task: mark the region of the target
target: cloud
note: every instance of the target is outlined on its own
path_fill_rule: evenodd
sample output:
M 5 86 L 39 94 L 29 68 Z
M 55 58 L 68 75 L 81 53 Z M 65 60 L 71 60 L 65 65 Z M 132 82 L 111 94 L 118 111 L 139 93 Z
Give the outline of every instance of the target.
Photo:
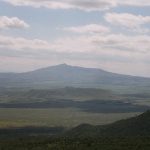
M 20 67 L 20 71 L 24 69 L 18 65 L 20 65 L 19 61 L 22 61 L 22 64 L 28 64 L 24 61 L 28 61 L 30 58 L 30 63 L 32 62 L 35 64 L 30 64 L 31 68 L 35 66 L 38 68 L 38 63 L 42 65 L 42 61 L 44 63 L 43 66 L 50 65 L 50 62 L 56 63 L 54 64 L 66 62 L 68 63 L 81 65 L 82 64 L 88 65 L 94 64 L 92 65 L 98 64 L 105 68 L 111 69 L 116 66 L 116 73 L 117 71 L 117 67 L 121 69 L 120 72 L 123 71 L 122 67 L 127 67 L 130 63 L 134 65 L 130 68 L 134 75 L 134 67 L 139 65 L 141 63 L 146 66 L 149 66 L 150 62 L 149 60 L 150 56 L 150 50 L 149 52 L 150 42 L 150 36 L 146 35 L 132 36 L 120 34 L 106 34 L 102 35 L 97 34 L 93 35 L 84 35 L 68 37 L 64 37 L 56 40 L 52 42 L 46 41 L 39 39 L 28 39 L 20 37 L 16 38 L 17 37 L 0 36 L 0 57 L 3 59 L 0 59 L 1 63 L 3 60 L 3 64 L 7 65 L 6 60 L 6 56 L 10 60 L 19 60 L 13 64 L 15 69 Z M 30 68 L 26 66 L 26 71 Z M 144 76 L 144 71 L 143 74 Z
M 15 6 L 31 6 L 37 8 L 43 7 L 51 9 L 77 9 L 87 11 L 94 11 L 105 10 L 116 6 L 116 2 L 113 0 L 92 0 L 94 1 L 88 0 L 54 0 L 56 1 L 52 0 L 2 0 L 9 3 Z
M 88 33 L 95 33 L 93 34 L 97 33 L 100 34 L 109 33 L 110 31 L 111 30 L 107 27 L 99 24 L 88 24 L 90 25 L 79 26 L 73 27 L 69 27 L 63 28 L 63 30 L 71 32 L 84 34 L 85 32 L 85 34 Z
M 111 35 L 100 37 L 99 36 L 95 37 L 95 40 L 93 37 L 93 42 L 97 43 L 100 46 L 104 49 L 108 49 L 106 48 L 117 50 L 122 52 L 122 53 L 124 52 L 136 54 L 134 53 L 149 53 L 150 41 L 150 36 L 146 35 L 130 36 L 125 35 L 121 34 L 113 34 Z
M 150 45 L 150 36 L 146 35 L 133 36 L 129 36 L 121 34 L 97 35 L 90 35 L 84 36 L 86 35 L 71 37 L 64 37 L 56 40 L 52 42 L 50 42 L 38 39 L 28 39 L 19 37 L 17 38 L 6 36 L 0 36 L 0 54 L 9 53 L 9 55 L 16 55 L 17 52 L 20 56 L 25 55 L 36 57 L 36 56 L 41 57 L 47 57 L 52 54 L 54 53 L 61 54 L 63 57 L 63 54 L 74 54 L 78 53 L 94 55 L 95 57 L 94 53 L 99 55 L 103 54 L 107 55 L 111 55 L 116 54 L 114 55 L 128 56 L 132 54 L 132 55 L 136 53 L 142 55 L 146 55 L 150 53 L 149 49 Z
M 2 0 L 9 3 L 15 6 L 30 6 L 36 8 L 44 7 L 50 9 L 77 9 L 85 11 L 100 11 L 105 10 L 115 7 L 122 5 L 120 6 L 135 6 L 137 7 L 150 6 L 150 1 L 148 0 L 125 0 L 127 1 L 119 0 L 84 0 L 49 0 Z
M 123 13 L 107 13 L 104 17 L 106 21 L 114 25 L 119 26 L 123 28 L 127 28 L 131 31 L 133 31 L 139 33 L 149 33 L 150 31 L 148 28 L 143 27 L 144 25 L 149 24 L 150 24 L 150 16 L 134 15 L 135 14 Z
M 23 49 L 29 50 L 42 49 L 46 49 L 50 48 L 49 45 L 49 43 L 43 40 L 37 39 L 28 39 L 20 37 L 16 38 L 8 36 L 0 36 L 0 48 L 14 49 L 20 51 L 25 50 Z
M 59 1 L 55 0 L 57 1 L 51 0 L 2 0 L 9 3 L 15 6 L 29 6 L 37 8 L 43 7 L 53 9 L 68 9 L 73 6 L 70 5 L 70 4 L 62 0 L 63 1 Z
M 106 10 L 112 7 L 114 7 L 118 4 L 113 0 L 92 0 L 94 1 L 88 0 L 72 0 L 68 1 L 73 7 L 79 9 L 89 11 L 95 11 Z
M 129 28 L 137 28 L 141 26 L 142 25 L 147 24 L 145 23 L 150 23 L 150 16 L 135 15 L 127 13 L 107 13 L 105 16 L 106 21 L 115 25 L 119 25 Z
M 27 23 L 22 20 L 18 19 L 20 18 L 14 17 L 10 18 L 6 16 L 0 16 L 0 29 L 8 29 L 13 28 L 17 29 L 24 28 L 28 28 L 29 26 Z

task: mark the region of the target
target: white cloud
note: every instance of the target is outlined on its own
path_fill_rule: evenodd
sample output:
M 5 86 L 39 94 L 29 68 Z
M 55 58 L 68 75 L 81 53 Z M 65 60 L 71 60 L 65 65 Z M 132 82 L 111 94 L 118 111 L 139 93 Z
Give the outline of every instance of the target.
M 115 25 L 119 25 L 124 26 L 130 28 L 137 28 L 141 26 L 142 25 L 147 24 L 145 23 L 150 23 L 150 16 L 134 15 L 135 14 L 123 13 L 107 13 L 105 16 L 106 21 Z
M 102 34 L 110 32 L 110 29 L 108 27 L 98 24 L 88 24 L 90 25 L 79 26 L 73 27 L 69 27 L 63 28 L 63 30 L 71 32 L 79 33 L 83 34 L 86 33 L 84 34 L 88 33 L 92 33 L 96 34 L 94 33 Z
M 0 36 L 0 48 L 4 48 L 11 49 L 19 50 L 20 51 L 24 49 L 26 50 L 30 50 L 29 51 L 33 49 L 33 50 L 38 49 L 46 49 L 50 48 L 49 45 L 49 43 L 45 41 L 37 39 L 28 39 L 20 37 L 16 38 L 7 36 Z
M 18 19 L 20 18 L 14 17 L 10 18 L 6 16 L 0 16 L 0 29 L 17 28 L 15 29 L 24 28 L 28 28 L 29 26 L 27 23 L 22 20 Z
M 6 49 L 11 50 L 11 49 L 20 52 L 32 54 L 39 55 L 39 56 L 44 54 L 45 52 L 45 57 L 47 54 L 56 53 L 85 53 L 91 53 L 92 56 L 94 54 L 92 53 L 103 54 L 112 54 L 112 53 L 124 55 L 139 53 L 140 54 L 146 54 L 150 53 L 149 49 L 150 45 L 150 36 L 146 35 L 138 36 L 130 36 L 119 34 L 112 34 L 108 35 L 96 35 L 82 36 L 61 38 L 52 42 L 50 42 L 38 39 L 30 39 L 22 38 L 20 37 L 16 38 L 5 36 L 0 36 L 0 51 L 1 53 L 5 51 Z M 13 56 L 13 51 L 12 54 Z
M 37 8 L 43 7 L 53 9 L 67 9 L 71 7 L 71 5 L 68 5 L 70 4 L 64 1 L 59 1 L 55 0 L 57 1 L 51 0 L 2 0 L 9 3 L 15 6 L 31 6 Z
M 108 8 L 114 7 L 116 6 L 116 2 L 113 0 L 82 0 L 51 0 L 2 0 L 9 3 L 15 6 L 31 6 L 37 8 L 43 7 L 51 9 L 78 9 L 86 11 L 92 11 L 110 9 Z
M 149 60 L 150 56 L 150 50 L 149 52 L 150 42 L 150 36 L 146 35 L 138 36 L 130 36 L 119 34 L 110 34 L 100 35 L 97 34 L 93 35 L 89 35 L 85 36 L 83 35 L 72 37 L 67 37 L 61 38 L 52 42 L 50 42 L 38 39 L 29 39 L 18 37 L 18 38 L 6 36 L 0 36 L 0 56 L 2 59 L 0 59 L 1 62 L 4 57 L 8 57 L 10 61 L 12 57 L 14 60 L 18 60 L 24 61 L 29 59 L 35 63 L 44 62 L 43 66 L 51 62 L 59 63 L 66 62 L 73 64 L 85 64 L 85 66 L 88 64 L 100 64 L 106 68 L 110 70 L 114 67 L 113 65 L 117 64 L 118 68 L 122 69 L 120 72 L 124 70 L 121 68 L 126 66 L 127 64 L 131 63 L 135 64 L 130 68 L 131 72 L 137 64 L 141 63 L 146 66 L 149 66 L 150 62 Z M 14 68 L 18 65 L 18 69 L 20 63 L 15 63 Z M 105 65 L 109 63 L 110 67 Z M 2 62 L 6 62 L 6 58 L 4 61 Z M 27 64 L 28 63 L 22 62 L 23 63 Z
M 126 1 L 120 0 L 85 0 L 50 0 L 2 0 L 9 3 L 15 6 L 31 6 L 37 8 L 44 7 L 50 9 L 78 9 L 86 11 L 97 11 L 106 10 L 111 8 L 116 7 L 120 5 L 135 6 L 137 7 L 150 6 L 150 1 L 148 0 L 124 0 Z
M 106 21 L 114 25 L 119 26 L 123 28 L 125 28 L 131 31 L 139 33 L 149 33 L 150 31 L 148 28 L 144 27 L 144 25 L 149 24 L 150 24 L 150 16 L 134 15 L 135 14 L 123 13 L 107 13 L 104 18 L 105 18 Z
M 110 35 L 101 37 L 98 36 L 93 39 L 93 43 L 94 42 L 101 46 L 102 48 L 107 49 L 107 48 L 112 49 L 118 50 L 122 52 L 130 52 L 128 53 L 135 52 L 132 54 L 137 53 L 149 53 L 150 41 L 150 36 L 146 35 L 136 36 L 128 36 L 121 34 L 114 34 Z

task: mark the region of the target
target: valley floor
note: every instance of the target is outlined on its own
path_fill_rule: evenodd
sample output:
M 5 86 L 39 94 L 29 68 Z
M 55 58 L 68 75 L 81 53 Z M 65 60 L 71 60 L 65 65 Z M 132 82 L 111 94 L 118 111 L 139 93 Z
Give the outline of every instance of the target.
M 83 123 L 91 124 L 96 125 L 101 125 L 111 123 L 118 120 L 123 119 L 129 118 L 137 115 L 141 113 L 137 112 L 125 113 L 96 113 L 84 112 L 78 109 L 70 108 L 63 108 L 55 109 L 57 108 L 41 109 L 29 109 L 9 108 L 1 108 L 0 111 L 0 128 L 16 127 L 33 126 L 45 126 L 50 127 L 61 126 L 69 128 L 71 128 Z

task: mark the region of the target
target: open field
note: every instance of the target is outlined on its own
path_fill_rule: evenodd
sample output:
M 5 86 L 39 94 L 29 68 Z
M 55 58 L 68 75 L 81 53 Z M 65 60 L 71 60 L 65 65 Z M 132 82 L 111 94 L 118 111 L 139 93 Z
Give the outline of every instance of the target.
M 128 118 L 140 114 L 138 113 L 92 113 L 84 112 L 77 109 L 71 108 L 66 108 L 68 109 L 63 108 L 59 109 L 52 109 L 54 108 L 48 109 L 29 109 L 9 108 L 3 108 L 1 109 L 0 110 L 0 126 L 1 128 L 8 127 L 15 127 L 34 126 L 47 126 L 52 127 L 56 126 L 73 127 L 83 123 L 87 123 L 95 125 L 99 124 L 100 125 L 109 123 L 113 122 L 117 120 Z

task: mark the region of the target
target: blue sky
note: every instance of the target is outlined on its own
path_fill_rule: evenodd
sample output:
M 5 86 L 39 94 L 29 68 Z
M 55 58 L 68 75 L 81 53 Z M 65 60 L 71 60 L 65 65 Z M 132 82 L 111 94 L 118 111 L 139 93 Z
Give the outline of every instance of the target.
M 128 0 L 124 1 L 120 0 L 56 0 L 11 0 L 0 0 L 0 72 L 21 72 L 62 63 L 87 67 L 100 68 L 113 72 L 150 77 L 150 0 Z

